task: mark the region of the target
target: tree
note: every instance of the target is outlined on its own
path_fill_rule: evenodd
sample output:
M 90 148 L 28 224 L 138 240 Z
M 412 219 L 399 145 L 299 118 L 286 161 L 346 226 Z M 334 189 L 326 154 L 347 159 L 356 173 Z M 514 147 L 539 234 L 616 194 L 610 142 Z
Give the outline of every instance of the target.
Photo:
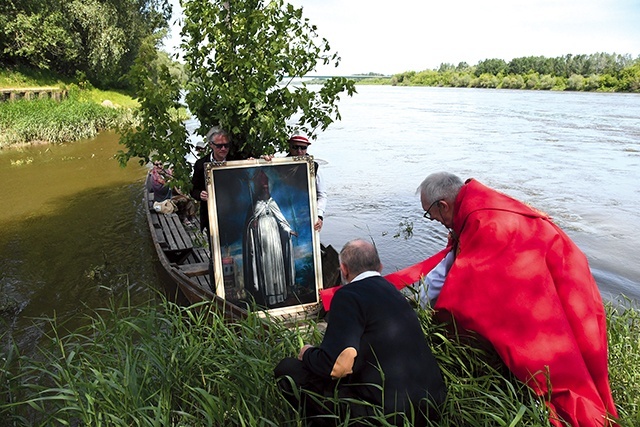
M 191 168 L 184 159 L 189 152 L 189 148 L 184 142 L 187 136 L 186 129 L 178 113 L 182 106 L 181 81 L 164 54 L 156 49 L 157 39 L 151 36 L 142 45 L 129 77 L 136 90 L 141 106 L 135 113 L 139 124 L 133 129 L 129 127 L 118 130 L 122 136 L 120 142 L 127 147 L 127 151 L 119 151 L 117 157 L 121 165 L 125 166 L 132 157 L 140 157 L 139 164 L 144 165 L 152 159 L 172 164 L 175 180 L 174 185 L 182 188 L 186 187 Z
M 78 58 L 78 46 L 73 36 L 65 28 L 66 19 L 61 12 L 27 14 L 19 12 L 11 20 L 7 20 L 4 24 L 4 48 L 0 53 L 9 58 L 19 58 L 25 63 L 36 68 L 58 70 L 61 64 L 64 67 Z
M 496 76 L 501 73 L 506 73 L 508 67 L 505 61 L 501 59 L 487 59 L 479 62 L 476 66 L 475 73 L 476 77 L 479 77 L 483 74 L 490 74 Z
M 456 68 L 453 64 L 449 63 L 441 63 L 437 71 L 440 73 L 442 73 L 454 71 L 456 70 Z
M 630 92 L 640 92 L 640 61 L 624 69 L 621 74 L 621 86 L 623 90 Z
M 303 132 L 313 139 L 340 116 L 337 104 L 340 93 L 346 91 L 350 97 L 355 91 L 355 82 L 341 77 L 330 78 L 315 92 L 304 84 L 293 86 L 293 79 L 313 71 L 318 63 L 339 65 L 339 57 L 332 52 L 326 39 L 318 40 L 315 26 L 302 16 L 302 11 L 280 0 L 267 1 L 257 0 L 187 0 L 183 2 L 184 12 L 181 46 L 184 52 L 185 68 L 189 78 L 185 98 L 188 109 L 200 122 L 199 134 L 204 135 L 212 125 L 219 125 L 229 131 L 237 154 L 244 157 L 254 157 L 286 150 L 289 135 L 297 131 Z M 119 157 L 122 164 L 137 156 L 144 162 L 156 156 L 171 158 L 174 164 L 186 164 L 184 156 L 174 156 L 173 152 L 185 153 L 188 149 L 184 125 L 176 118 L 170 119 L 166 109 L 174 108 L 177 98 L 176 85 L 169 73 L 153 75 L 137 66 L 141 105 L 140 116 L 145 125 L 136 133 L 128 133 L 121 139 L 127 148 Z M 145 90 L 153 79 L 157 79 L 166 90 L 161 93 Z M 179 172 L 176 177 L 179 182 L 186 182 L 188 177 Z M 162 117 L 163 126 L 157 126 L 157 117 Z
M 317 43 L 316 27 L 302 17 L 302 9 L 297 9 L 281 0 L 242 0 L 230 2 L 222 0 L 191 0 L 184 3 L 185 21 L 182 33 L 184 56 L 191 79 L 186 98 L 189 108 L 201 122 L 200 134 L 204 134 L 212 125 L 219 124 L 230 131 L 235 145 L 244 156 L 257 156 L 287 149 L 286 142 L 288 135 L 296 130 L 304 132 L 314 139 L 317 130 L 323 130 L 340 115 L 335 103 L 339 98 L 338 94 L 345 89 L 350 96 L 355 92 L 354 82 L 343 78 L 329 79 L 318 92 L 310 91 L 304 83 L 295 87 L 291 85 L 293 78 L 303 76 L 312 71 L 318 63 L 339 65 L 339 56 L 330 53 L 330 47 L 325 38 Z M 286 123 L 290 118 L 299 113 L 298 122 L 293 125 Z
M 142 41 L 148 36 L 167 28 L 170 15 L 170 6 L 167 0 L 12 0 L 8 2 L 0 2 L 0 60 L 5 64 L 14 64 L 50 70 L 69 76 L 74 76 L 79 72 L 88 77 L 92 84 L 103 87 L 126 86 L 126 82 L 121 80 L 132 65 Z

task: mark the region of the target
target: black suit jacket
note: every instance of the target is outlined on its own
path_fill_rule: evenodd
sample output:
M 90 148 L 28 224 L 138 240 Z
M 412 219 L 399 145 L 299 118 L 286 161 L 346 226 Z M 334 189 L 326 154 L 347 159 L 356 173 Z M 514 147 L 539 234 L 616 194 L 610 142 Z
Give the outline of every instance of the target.
M 434 405 L 441 405 L 445 399 L 446 389 L 440 370 L 427 342 L 416 314 L 405 297 L 391 284 L 381 276 L 373 276 L 343 286 L 333 297 L 328 325 L 321 345 L 307 350 L 303 357 L 303 365 L 318 376 L 328 379 L 340 354 L 347 348 L 352 347 L 358 351 L 352 374 L 341 380 L 341 385 L 347 387 L 351 396 L 382 406 L 388 415 L 397 411 L 405 412 L 410 410 L 410 405 L 421 406 L 426 402 L 420 401 L 428 396 Z M 381 376 L 380 368 L 385 374 Z
M 192 185 L 190 195 L 196 200 L 200 201 L 200 227 L 201 231 L 205 228 L 209 227 L 208 207 L 206 201 L 202 201 L 200 197 L 201 191 L 206 191 L 205 168 L 205 164 L 211 162 L 212 154 L 209 152 L 195 162 L 191 181 Z M 235 154 L 233 155 L 228 155 L 226 160 L 242 160 Z M 209 194 L 209 198 L 214 196 Z
M 208 190 L 206 189 L 205 170 L 205 164 L 211 161 L 211 153 L 207 153 L 206 155 L 196 161 L 194 165 L 192 179 L 192 186 L 190 194 L 194 199 L 200 201 L 200 227 L 201 231 L 206 227 L 208 228 L 209 224 L 208 215 L 207 202 L 202 200 L 200 197 L 200 192 Z

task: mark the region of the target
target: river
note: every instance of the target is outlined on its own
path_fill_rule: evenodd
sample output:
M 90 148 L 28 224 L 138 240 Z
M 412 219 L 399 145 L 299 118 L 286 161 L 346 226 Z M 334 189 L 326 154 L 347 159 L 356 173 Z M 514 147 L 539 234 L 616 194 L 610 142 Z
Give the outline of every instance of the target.
M 600 289 L 607 300 L 624 295 L 640 302 L 640 265 L 637 251 L 640 238 L 640 95 L 439 88 L 415 88 L 380 86 L 358 86 L 358 95 L 340 100 L 341 118 L 315 140 L 308 151 L 319 160 L 328 189 L 329 203 L 320 240 L 339 249 L 346 241 L 359 236 L 375 240 L 387 273 L 419 261 L 443 247 L 447 231 L 435 222 L 425 220 L 415 189 L 430 172 L 447 170 L 465 178 L 472 177 L 547 212 L 569 234 L 588 257 Z M 49 333 L 46 318 L 55 317 L 70 330 L 86 320 L 86 315 L 107 304 L 110 296 L 137 304 L 152 303 L 163 288 L 163 277 L 154 256 L 141 201 L 145 169 L 133 162 L 123 170 L 112 156 L 120 149 L 115 132 L 104 132 L 94 139 L 69 144 L 0 151 L 0 181 L 4 186 L 4 209 L 0 210 L 0 316 L 4 344 L 12 334 L 21 348 L 32 349 Z

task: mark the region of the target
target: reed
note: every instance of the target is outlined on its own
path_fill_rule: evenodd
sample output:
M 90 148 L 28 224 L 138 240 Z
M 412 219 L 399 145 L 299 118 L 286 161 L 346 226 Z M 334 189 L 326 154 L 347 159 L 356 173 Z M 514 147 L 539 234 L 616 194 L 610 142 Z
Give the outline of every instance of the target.
M 322 331 L 313 321 L 307 328 L 294 328 L 252 315 L 245 320 L 230 323 L 201 304 L 187 308 L 164 301 L 158 306 L 155 302 L 139 307 L 112 303 L 108 309 L 96 311 L 86 326 L 69 335 L 61 336 L 56 332 L 64 329 L 53 320 L 52 346 L 35 357 L 21 356 L 15 347 L 5 350 L 0 368 L 0 417 L 7 426 L 41 425 L 154 426 L 302 426 L 302 419 L 284 402 L 275 385 L 272 370 L 280 358 L 297 354 L 301 342 L 319 343 Z M 433 426 L 548 426 L 544 404 L 522 384 L 509 375 L 489 352 L 470 347 L 450 338 L 441 326 L 432 323 L 430 313 L 419 310 L 421 321 L 445 376 L 449 391 L 440 422 Z M 638 425 L 639 378 L 640 314 L 636 308 L 609 304 L 608 310 L 611 346 L 611 376 L 615 400 L 619 408 L 623 427 Z M 379 425 L 387 425 L 381 417 Z
M 99 131 L 114 128 L 118 125 L 132 124 L 133 116 L 131 109 L 127 108 L 111 108 L 100 105 L 91 99 L 95 95 L 72 88 L 68 98 L 60 102 L 49 99 L 27 100 L 0 103 L 0 148 L 15 145 L 38 142 L 60 143 L 95 137 Z
M 640 426 L 640 311 L 636 302 L 622 296 L 615 304 L 611 303 L 606 305 L 607 311 L 609 350 L 610 381 L 614 400 L 619 410 L 619 415 L 623 422 L 621 426 L 625 427 Z

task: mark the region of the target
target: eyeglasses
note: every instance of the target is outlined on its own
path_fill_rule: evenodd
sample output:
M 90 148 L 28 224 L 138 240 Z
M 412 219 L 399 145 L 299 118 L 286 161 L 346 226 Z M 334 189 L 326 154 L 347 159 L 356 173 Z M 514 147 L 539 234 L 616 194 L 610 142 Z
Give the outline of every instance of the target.
M 425 212 L 423 216 L 425 218 L 431 220 L 435 219 L 431 216 L 430 211 L 434 206 L 442 201 L 443 201 L 443 199 L 439 199 L 439 200 L 434 201 Z
M 291 148 L 292 150 L 296 151 L 305 151 L 307 150 L 307 146 L 305 145 L 292 145 Z
M 223 144 L 219 144 L 211 143 L 215 148 L 220 149 L 228 149 L 230 145 L 229 143 Z

